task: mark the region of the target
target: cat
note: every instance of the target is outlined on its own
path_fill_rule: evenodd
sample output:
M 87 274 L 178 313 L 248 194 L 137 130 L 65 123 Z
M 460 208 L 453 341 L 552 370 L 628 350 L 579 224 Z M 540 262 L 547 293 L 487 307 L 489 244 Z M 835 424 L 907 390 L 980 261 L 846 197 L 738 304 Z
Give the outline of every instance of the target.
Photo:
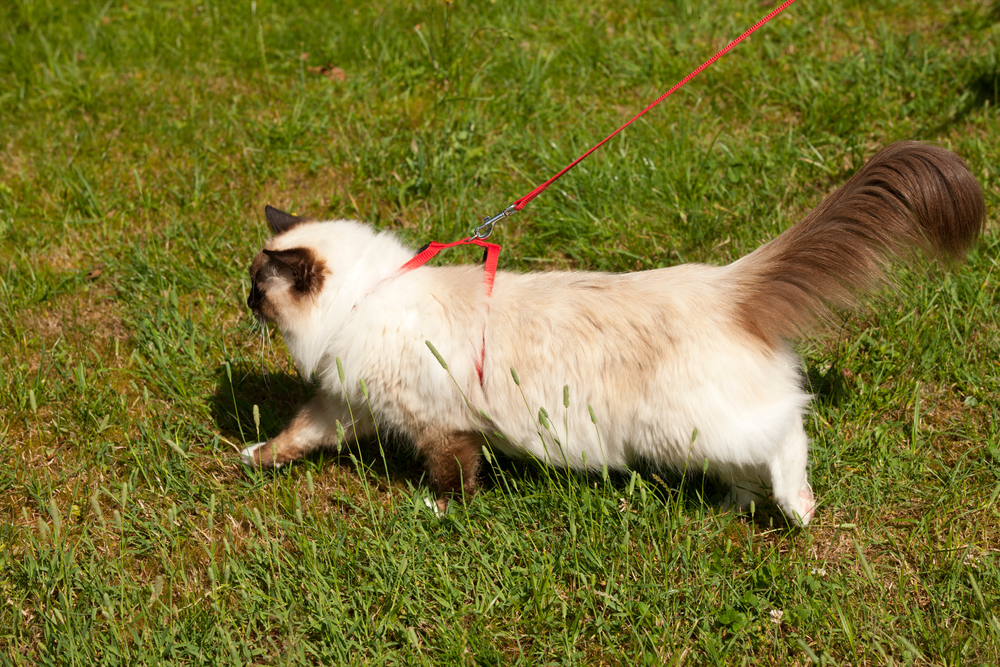
M 399 270 L 415 254 L 392 233 L 347 220 L 315 221 L 266 208 L 273 235 L 251 262 L 248 305 L 258 319 L 277 325 L 302 378 L 317 377 L 319 391 L 278 436 L 241 452 L 247 465 L 269 467 L 289 463 L 317 448 L 339 444 L 338 421 L 349 437 L 365 438 L 378 426 L 405 435 L 423 458 L 428 479 L 443 509 L 451 497 L 474 495 L 484 444 L 514 457 L 532 456 L 550 465 L 591 470 L 622 469 L 639 460 L 676 469 L 699 467 L 732 486 L 726 502 L 743 509 L 769 494 L 794 525 L 806 526 L 817 506 L 807 475 L 808 441 L 802 422 L 811 396 L 804 391 L 800 360 L 788 343 L 840 308 L 854 306 L 858 295 L 884 282 L 887 263 L 921 249 L 944 259 L 959 260 L 984 229 L 985 206 L 979 183 L 958 156 L 938 146 L 902 141 L 885 148 L 795 226 L 728 266 L 690 264 L 626 274 L 583 272 L 497 272 L 491 297 L 486 294 L 482 267 L 463 265 Z

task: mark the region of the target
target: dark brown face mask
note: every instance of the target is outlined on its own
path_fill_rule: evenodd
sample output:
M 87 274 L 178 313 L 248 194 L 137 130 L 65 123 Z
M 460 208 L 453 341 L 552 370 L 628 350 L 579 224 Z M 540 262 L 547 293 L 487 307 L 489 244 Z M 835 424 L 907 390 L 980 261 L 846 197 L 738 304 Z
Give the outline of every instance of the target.
M 256 311 L 259 309 L 261 301 L 264 295 L 264 292 L 258 288 L 257 283 L 254 281 L 251 286 L 251 291 L 247 298 L 247 305 L 251 310 Z
M 259 317 L 270 318 L 274 316 L 273 307 L 264 302 L 267 290 L 260 286 L 272 280 L 288 280 L 292 289 L 292 298 L 299 298 L 316 294 L 321 291 L 325 276 L 325 263 L 317 258 L 311 249 L 298 247 L 282 250 L 273 250 L 265 248 L 255 257 L 249 271 L 251 282 L 251 289 L 246 301 L 248 308 Z M 313 222 L 311 218 L 295 216 L 266 205 L 265 214 L 275 235 L 278 236 L 301 224 Z M 266 271 L 262 276 L 261 271 Z

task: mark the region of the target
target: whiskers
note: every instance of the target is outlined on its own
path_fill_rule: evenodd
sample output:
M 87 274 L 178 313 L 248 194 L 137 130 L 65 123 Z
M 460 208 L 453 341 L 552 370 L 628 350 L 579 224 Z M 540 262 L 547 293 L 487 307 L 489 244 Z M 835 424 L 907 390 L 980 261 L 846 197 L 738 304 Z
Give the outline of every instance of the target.
M 243 321 L 247 332 L 247 338 L 255 336 L 260 340 L 252 363 L 244 376 L 244 380 L 256 369 L 260 368 L 266 384 L 269 375 L 266 362 L 269 357 L 276 364 L 278 363 L 272 343 L 270 329 L 267 322 L 260 313 L 255 311 Z M 250 341 L 244 340 L 244 346 Z

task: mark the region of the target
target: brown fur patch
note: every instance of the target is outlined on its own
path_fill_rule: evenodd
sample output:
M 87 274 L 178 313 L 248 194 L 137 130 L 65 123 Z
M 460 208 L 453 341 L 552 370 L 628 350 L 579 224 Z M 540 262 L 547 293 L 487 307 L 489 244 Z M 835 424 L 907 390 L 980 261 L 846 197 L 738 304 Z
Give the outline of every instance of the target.
M 317 257 L 313 250 L 306 248 L 294 248 L 283 250 L 272 250 L 265 248 L 255 256 L 250 268 L 251 287 L 246 303 L 258 319 L 281 324 L 287 317 L 293 317 L 296 310 L 311 302 L 307 297 L 314 297 L 321 292 L 326 276 L 326 263 Z
M 478 491 L 478 477 L 482 448 L 485 443 L 480 434 L 467 432 L 450 434 L 433 437 L 423 437 L 417 441 L 417 448 L 425 456 L 425 464 L 431 485 L 440 496 L 450 495 L 471 497 Z
M 284 250 L 276 250 L 264 249 L 263 253 L 276 263 L 292 272 L 294 290 L 302 295 L 315 295 L 321 291 L 325 278 L 325 262 L 317 257 L 312 249 L 306 248 L 293 248 Z
M 889 259 L 921 249 L 944 259 L 959 260 L 982 231 L 986 210 L 980 185 L 959 157 L 943 148 L 912 142 L 898 142 L 881 151 L 853 177 L 792 228 L 733 265 L 741 294 L 736 304 L 738 321 L 747 332 L 773 346 L 780 340 L 794 336 L 828 314 L 830 308 L 854 305 L 856 293 L 883 281 L 883 270 Z
M 254 451 L 253 457 L 258 467 L 269 468 L 286 464 L 300 459 L 306 453 L 293 442 L 282 438 L 284 431 L 281 435 L 267 442 L 267 444 Z
M 267 256 L 262 252 L 258 252 L 255 256 L 250 267 L 249 272 L 251 283 L 251 287 L 247 299 L 247 306 L 256 313 L 260 312 L 262 307 L 265 293 L 260 284 L 259 273 L 267 260 Z

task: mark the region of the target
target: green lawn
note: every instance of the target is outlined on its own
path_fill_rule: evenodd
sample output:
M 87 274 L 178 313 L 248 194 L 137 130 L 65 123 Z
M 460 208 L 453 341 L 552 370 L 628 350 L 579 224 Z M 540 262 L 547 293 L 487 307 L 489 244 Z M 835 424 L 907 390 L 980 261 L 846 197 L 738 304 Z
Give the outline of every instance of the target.
M 500 227 L 501 266 L 513 270 L 564 268 L 629 271 L 692 261 L 730 262 L 795 222 L 882 146 L 905 137 L 935 142 L 961 153 L 984 186 L 989 231 L 963 267 L 901 266 L 897 286 L 799 346 L 816 400 L 810 419 L 811 477 L 822 507 L 807 531 L 790 530 L 773 506 L 739 517 L 719 509 L 724 489 L 699 475 L 643 469 L 603 480 L 494 459 L 484 493 L 438 520 L 424 505 L 420 465 L 400 442 L 383 441 L 313 458 L 275 474 L 249 473 L 238 464 L 239 447 L 277 433 L 312 390 L 292 368 L 279 335 L 263 341 L 248 318 L 246 267 L 265 236 L 264 204 L 307 215 L 365 219 L 414 243 L 454 240 L 529 190 L 648 103 L 776 5 L 768 0 L 429 1 L 251 2 L 5 0 L 0 6 L 0 475 L 0 663 L 7 665 L 587 664 L 997 664 L 1000 660 L 1000 242 L 994 211 L 1000 199 L 1000 7 L 986 2 L 801 0 Z M 442 261 L 474 261 L 479 253 L 454 251 Z

